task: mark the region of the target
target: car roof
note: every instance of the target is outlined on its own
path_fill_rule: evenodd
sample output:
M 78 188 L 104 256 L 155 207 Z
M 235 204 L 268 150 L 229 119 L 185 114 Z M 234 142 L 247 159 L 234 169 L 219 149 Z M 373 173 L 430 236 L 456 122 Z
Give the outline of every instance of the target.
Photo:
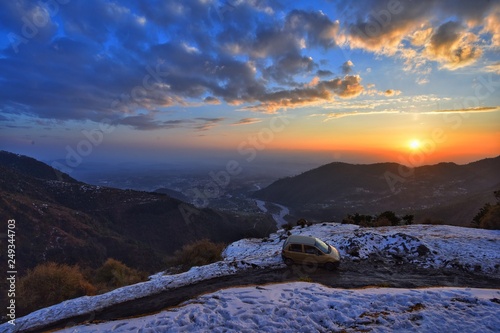
M 316 242 L 316 238 L 307 236 L 294 235 L 290 235 L 292 236 L 289 236 L 286 242 L 287 244 L 290 243 L 298 243 L 306 245 L 314 245 Z

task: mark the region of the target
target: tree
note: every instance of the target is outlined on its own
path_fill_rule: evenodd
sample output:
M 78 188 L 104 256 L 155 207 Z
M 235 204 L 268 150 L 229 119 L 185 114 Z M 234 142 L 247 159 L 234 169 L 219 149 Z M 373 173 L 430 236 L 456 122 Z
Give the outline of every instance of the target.
M 408 214 L 402 217 L 402 218 L 405 223 L 405 225 L 411 225 L 413 223 L 414 215 L 410 214 Z
M 500 230 L 500 204 L 496 204 L 496 205 L 491 206 L 481 220 L 479 226 L 480 228 L 487 229 Z
M 479 211 L 476 215 L 472 220 L 471 224 L 475 227 L 480 227 L 481 221 L 483 218 L 488 212 L 491 207 L 491 204 L 487 203 L 479 210 Z
M 479 211 L 474 217 L 471 222 L 471 226 L 486 229 L 491 229 L 500 230 L 500 190 L 494 191 L 494 193 L 497 203 L 495 204 L 486 203 Z
M 385 218 L 390 221 L 390 222 L 392 226 L 396 226 L 400 224 L 401 218 L 400 218 L 392 211 L 386 211 L 382 213 L 377 217 L 377 220 Z

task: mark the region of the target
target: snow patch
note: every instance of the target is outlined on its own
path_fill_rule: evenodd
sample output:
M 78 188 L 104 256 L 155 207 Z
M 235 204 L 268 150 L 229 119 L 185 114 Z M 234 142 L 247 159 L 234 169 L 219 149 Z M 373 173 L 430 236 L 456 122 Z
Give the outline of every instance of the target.
M 500 231 L 465 228 L 450 226 L 417 225 L 396 227 L 362 228 L 358 226 L 333 223 L 325 223 L 302 228 L 297 226 L 291 230 L 291 234 L 315 236 L 338 248 L 343 258 L 358 260 L 376 257 L 398 261 L 401 260 L 425 267 L 456 267 L 469 271 L 474 271 L 497 276 L 500 268 Z M 102 295 L 72 299 L 56 305 L 36 311 L 24 317 L 16 319 L 16 327 L 7 323 L 0 325 L 0 332 L 16 332 L 35 328 L 76 316 L 86 316 L 112 305 L 140 298 L 208 279 L 235 274 L 249 269 L 262 268 L 270 269 L 284 267 L 280 255 L 282 246 L 287 234 L 283 229 L 264 239 L 244 239 L 233 243 L 226 248 L 223 254 L 224 260 L 213 264 L 193 268 L 187 272 L 174 275 L 165 275 L 161 273 L 151 276 L 149 281 L 117 289 Z M 315 292 L 327 293 L 316 286 L 309 290 L 311 295 L 294 296 L 294 292 L 279 290 L 286 305 L 272 308 L 263 300 L 254 301 L 260 306 L 250 306 L 249 314 L 245 315 L 243 310 L 247 311 L 243 304 L 238 305 L 243 312 L 241 314 L 229 312 L 229 317 L 234 316 L 252 327 L 254 321 L 263 321 L 268 314 L 258 317 L 254 312 L 262 306 L 274 316 L 277 326 L 272 326 L 274 330 L 279 329 L 280 325 L 289 325 L 281 317 L 294 318 L 298 313 L 286 317 L 289 311 L 298 311 L 295 306 L 301 302 L 301 296 L 309 302 L 307 307 L 301 305 L 301 310 L 317 322 L 323 320 L 327 326 L 335 330 L 353 324 L 366 325 L 375 317 L 387 323 L 394 321 L 404 324 L 403 315 L 397 312 L 401 309 L 400 301 L 394 300 L 394 293 L 384 290 L 392 296 L 386 302 L 394 302 L 393 310 L 381 310 L 377 312 L 369 312 L 359 320 L 361 314 L 349 308 L 349 304 L 363 295 L 364 290 L 352 291 L 328 291 L 330 296 L 320 299 L 327 306 L 336 299 L 338 292 L 342 297 L 340 303 L 332 303 L 338 311 L 330 314 L 334 319 L 328 317 L 317 308 L 311 306 L 315 301 Z M 476 291 L 456 289 L 452 294 L 455 298 L 465 300 L 478 298 Z M 434 295 L 432 291 L 418 292 L 416 298 L 425 300 L 448 296 L 447 288 Z M 479 300 L 472 303 L 473 307 L 479 307 L 476 316 L 483 316 L 482 311 L 490 311 L 492 305 Z M 436 317 L 429 311 L 424 318 L 440 318 L 435 320 L 446 322 L 451 314 L 442 309 Z M 462 315 L 468 314 L 466 301 L 453 301 L 453 308 L 461 311 Z M 303 331 L 310 323 L 304 318 L 296 321 L 297 331 Z M 228 314 L 221 312 L 217 317 L 206 317 L 209 322 L 216 322 Z M 157 316 L 166 315 L 165 320 L 172 324 L 170 311 Z M 205 303 L 197 305 L 200 311 L 212 311 L 204 307 Z M 451 301 L 442 302 L 440 307 L 449 306 Z M 496 305 L 496 318 L 500 310 L 497 300 Z M 145 318 L 138 318 L 134 325 L 138 325 Z M 416 305 L 405 302 L 406 309 Z M 216 303 L 212 306 L 221 306 L 231 303 Z M 200 320 L 200 327 L 205 327 L 206 321 Z M 370 298 L 359 303 L 377 301 Z M 234 322 L 235 327 L 240 327 L 241 322 Z M 181 317 L 187 324 L 189 317 Z M 296 290 L 297 286 L 289 286 L 292 290 Z M 500 298 L 495 291 L 494 299 Z M 410 295 L 415 291 L 404 291 Z M 252 304 L 251 299 L 247 299 L 248 304 Z M 428 308 L 436 309 L 429 304 Z M 420 321 L 423 325 L 428 321 Z
M 316 284 L 297 282 L 253 287 L 245 287 L 226 289 L 190 300 L 178 307 L 153 315 L 132 319 L 128 319 L 93 325 L 72 327 L 61 331 L 65 333 L 76 332 L 86 333 L 101 332 L 129 332 L 133 331 L 190 332 L 319 332 L 339 331 L 352 332 L 368 331 L 373 332 L 401 331 L 410 332 L 449 332 L 451 328 L 459 327 L 459 332 L 485 332 L 500 327 L 499 305 L 500 291 L 489 289 L 443 288 L 407 289 L 373 288 L 354 290 L 335 289 Z

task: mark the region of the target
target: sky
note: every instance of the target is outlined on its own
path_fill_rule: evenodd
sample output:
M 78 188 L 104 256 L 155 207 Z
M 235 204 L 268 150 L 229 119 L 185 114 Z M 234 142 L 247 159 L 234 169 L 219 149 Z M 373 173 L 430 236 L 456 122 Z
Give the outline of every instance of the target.
M 38 1 L 0 0 L 0 149 L 28 155 L 47 161 L 57 160 L 59 169 L 69 172 L 91 161 L 118 162 L 128 160 L 155 161 L 185 160 L 193 163 L 218 157 L 222 160 L 250 163 L 259 159 L 282 157 L 306 159 L 322 156 L 323 160 L 363 163 L 391 161 L 413 166 L 449 161 L 463 163 L 500 155 L 500 1 L 437 0 L 421 1 L 395 0 L 326 1 L 207 0 L 165 1 L 46 0 Z

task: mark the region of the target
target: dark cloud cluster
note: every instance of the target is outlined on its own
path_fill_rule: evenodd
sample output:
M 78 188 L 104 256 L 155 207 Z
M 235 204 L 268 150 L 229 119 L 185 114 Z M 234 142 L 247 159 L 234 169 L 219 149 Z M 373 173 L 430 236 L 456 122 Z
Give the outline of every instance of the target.
M 112 125 L 123 125 L 128 126 L 134 129 L 141 130 L 171 129 L 174 128 L 190 128 L 199 131 L 205 131 L 211 129 L 218 123 L 224 120 L 224 118 L 210 118 L 198 117 L 191 119 L 162 120 L 158 120 L 154 112 L 149 112 L 151 113 L 128 116 L 119 119 L 112 123 Z
M 5 115 L 25 115 L 42 118 L 66 120 L 70 119 L 99 121 L 105 119 L 141 130 L 187 126 L 200 130 L 211 128 L 222 119 L 173 120 L 165 121 L 157 120 L 157 111 L 163 107 L 204 103 L 215 105 L 225 102 L 232 105 L 251 104 L 276 108 L 302 104 L 317 99 L 329 100 L 331 96 L 325 88 L 315 87 L 305 89 L 302 82 L 296 82 L 296 76 L 319 74 L 326 77 L 332 73 L 322 68 L 303 50 L 312 47 L 327 49 L 336 46 L 335 38 L 339 25 L 320 12 L 292 10 L 282 20 L 273 15 L 277 5 L 260 1 L 231 1 L 224 3 L 194 1 L 149 1 L 145 2 L 90 0 L 86 1 L 55 1 L 53 8 L 43 3 L 18 0 L 10 2 L 2 2 L 0 11 L 1 31 L 9 36 L 9 43 L 0 53 L 0 112 Z M 349 88 L 339 85 L 336 93 L 341 96 L 349 94 Z M 33 35 L 25 33 L 34 25 Z
M 152 1 L 144 2 L 99 0 L 54 2 L 58 7 L 51 8 L 43 3 L 19 0 L 1 3 L 2 32 L 19 38 L 2 49 L 0 59 L 0 113 L 25 115 L 42 118 L 67 120 L 71 119 L 99 121 L 106 118 L 120 124 L 143 130 L 174 127 L 188 124 L 178 121 L 158 121 L 152 111 L 171 106 L 205 103 L 214 105 L 222 102 L 237 105 L 246 103 L 264 105 L 270 103 L 285 104 L 282 95 L 310 95 L 300 88 L 303 83 L 296 81 L 296 76 L 314 75 L 315 71 L 327 76 L 329 70 L 324 70 L 303 50 L 310 47 L 331 48 L 336 46 L 335 37 L 339 25 L 320 12 L 292 10 L 283 20 L 274 16 L 274 8 L 264 1 L 230 2 L 224 3 L 193 1 Z M 39 25 L 34 36 L 25 36 L 26 20 Z M 195 129 L 204 130 L 219 122 L 206 120 L 202 125 L 192 125 Z M 313 98 L 296 96 L 285 100 L 305 100 Z M 45 21 L 43 25 L 35 22 L 42 13 Z M 315 98 L 324 98 L 323 94 L 317 93 Z
M 267 112 L 333 101 L 336 97 L 351 98 L 360 95 L 364 89 L 359 76 L 353 74 L 353 63 L 349 60 L 325 68 L 324 62 L 312 57 L 312 51 L 323 52 L 339 47 L 339 43 L 377 53 L 398 54 L 409 59 L 420 59 L 404 52 L 419 48 L 419 55 L 440 63 L 446 68 L 452 69 L 471 64 L 483 53 L 476 36 L 480 33 L 490 34 L 492 43 L 498 43 L 499 7 L 496 1 L 450 1 L 364 0 L 354 3 L 345 1 L 337 2 L 340 21 L 317 10 L 288 9 L 277 0 L 224 1 L 172 0 L 134 1 L 130 0 L 44 1 L 13 0 L 0 2 L 0 33 L 7 37 L 0 49 L 0 114 L 3 120 L 22 115 L 43 119 L 100 121 L 106 118 L 116 123 L 142 130 L 183 126 L 206 131 L 222 119 L 158 120 L 159 111 L 167 107 L 225 103 L 247 109 Z M 341 76 L 336 77 L 330 68 L 340 68 Z M 470 30 L 482 24 L 481 32 Z M 401 49 L 401 45 L 410 45 L 414 48 Z
M 310 83 L 298 88 L 285 90 L 281 90 L 269 93 L 259 96 L 258 100 L 260 104 L 247 107 L 244 109 L 265 112 L 274 112 L 281 109 L 301 107 L 309 105 L 313 105 L 326 102 L 333 102 L 336 96 L 343 98 L 352 98 L 358 96 L 363 92 L 364 88 L 361 84 L 361 77 L 357 75 L 346 75 L 345 77 L 322 81 L 314 80 Z

